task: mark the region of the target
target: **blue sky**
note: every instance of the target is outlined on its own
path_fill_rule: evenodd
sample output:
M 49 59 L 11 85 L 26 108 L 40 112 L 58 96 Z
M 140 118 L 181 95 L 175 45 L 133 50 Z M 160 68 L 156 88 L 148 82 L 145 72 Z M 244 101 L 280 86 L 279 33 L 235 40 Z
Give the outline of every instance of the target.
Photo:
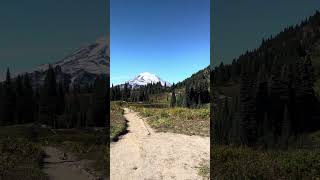
M 285 28 L 285 27 L 299 23 L 306 18 L 314 14 L 317 9 L 320 10 L 320 0 L 247 0 L 243 1 L 227 0 L 212 0 L 213 4 L 213 8 L 211 21 L 213 22 L 212 29 L 213 33 L 211 45 L 213 52 L 213 66 L 218 65 L 222 62 L 228 63 L 232 62 L 232 59 L 239 56 L 247 50 L 250 50 L 259 46 L 263 38 L 269 37 L 276 34 Z
M 96 0 L 92 1 L 88 0 L 30 0 L 12 0 L 8 1 L 0 1 L 0 79 L 2 78 L 7 67 L 9 67 L 13 73 L 26 71 L 36 68 L 39 64 L 56 62 L 76 49 L 89 43 L 95 42 L 98 38 L 106 35 L 109 23 L 107 16 L 107 1 L 103 0 Z
M 111 9 L 110 14 L 110 33 L 111 83 L 116 84 L 122 83 L 131 79 L 142 72 L 148 72 L 153 73 L 170 82 L 176 82 L 181 81 L 210 64 L 210 0 L 115 0 L 111 0 L 110 5 Z

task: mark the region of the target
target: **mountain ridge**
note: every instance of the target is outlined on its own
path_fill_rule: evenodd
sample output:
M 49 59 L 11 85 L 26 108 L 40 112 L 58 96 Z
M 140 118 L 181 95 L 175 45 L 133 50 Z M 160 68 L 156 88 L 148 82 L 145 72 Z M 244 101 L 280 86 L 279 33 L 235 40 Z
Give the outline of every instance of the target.
M 165 86 L 170 87 L 171 85 L 172 84 L 167 81 L 163 80 L 158 76 L 154 74 L 147 72 L 143 72 L 141 73 L 133 78 L 133 79 L 127 81 L 123 84 L 120 84 L 120 86 L 126 84 L 127 84 L 132 88 L 136 88 L 140 87 L 145 86 L 148 84 L 155 84 L 160 82 L 162 86 Z
M 93 83 L 97 76 L 109 76 L 110 72 L 109 68 L 110 60 L 110 52 L 109 43 L 110 39 L 109 36 L 105 36 L 99 38 L 93 43 L 83 46 L 72 52 L 67 56 L 56 62 L 57 63 L 50 64 L 55 70 L 57 74 L 57 81 L 62 81 L 70 83 L 87 84 Z M 31 77 L 34 87 L 39 87 L 43 82 L 45 78 L 46 73 L 49 67 L 49 64 L 42 64 L 33 71 L 28 73 Z

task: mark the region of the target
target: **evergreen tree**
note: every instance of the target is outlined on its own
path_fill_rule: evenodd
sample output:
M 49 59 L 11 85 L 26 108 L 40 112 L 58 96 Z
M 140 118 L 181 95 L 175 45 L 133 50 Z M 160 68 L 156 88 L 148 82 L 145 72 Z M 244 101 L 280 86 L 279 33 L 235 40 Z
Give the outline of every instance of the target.
M 39 116 L 40 120 L 49 125 L 55 128 L 56 121 L 57 115 L 57 91 L 56 76 L 53 67 L 49 64 L 49 68 L 47 71 L 46 78 L 45 76 L 44 84 L 41 90 L 40 97 L 40 107 L 39 111 L 40 115 Z
M 176 98 L 174 90 L 172 93 L 171 102 L 171 107 L 175 107 L 176 105 Z
M 288 146 L 288 141 L 291 134 L 291 124 L 290 120 L 289 111 L 287 106 L 286 104 L 284 109 L 283 116 L 282 124 L 281 137 L 281 144 L 283 148 L 287 148 Z
M 63 86 L 63 84 L 61 81 L 58 85 L 57 100 L 57 113 L 58 115 L 62 115 L 64 113 L 65 107 L 65 94 Z
M 24 114 L 24 96 L 23 81 L 21 76 L 19 75 L 18 75 L 15 81 L 16 94 L 15 111 L 15 124 L 20 124 L 25 123 L 25 120 L 23 116 Z
M 253 91 L 252 90 L 254 86 L 253 86 L 252 82 L 249 78 L 248 74 L 244 72 L 243 72 L 241 76 L 240 91 L 240 117 L 241 135 L 242 143 L 250 145 L 254 145 L 256 141 L 257 135 L 257 123 L 254 117 L 255 117 L 255 95 Z
M 4 104 L 4 92 L 3 83 L 0 83 L 0 126 L 4 125 L 5 124 L 4 117 L 4 107 L 5 109 Z
M 25 122 L 30 123 L 35 121 L 35 115 L 37 112 L 36 110 L 37 102 L 34 96 L 34 94 L 30 79 L 28 74 L 25 74 L 23 77 L 23 85 L 24 89 L 23 98 L 23 116 L 25 120 Z
M 106 125 L 107 113 L 109 110 L 107 104 L 107 90 L 106 92 L 107 87 L 106 84 L 107 86 L 106 78 L 102 77 L 97 77 L 94 83 L 94 87 L 93 96 L 94 100 L 93 107 L 93 119 L 95 123 L 96 126 L 102 127 Z
M 13 85 L 11 79 L 10 71 L 8 67 L 7 71 L 6 78 L 4 85 L 4 92 L 3 103 L 4 107 L 3 110 L 4 114 L 3 119 L 3 124 L 5 125 L 9 125 L 14 124 L 15 108 L 16 107 L 15 102 L 15 94 Z

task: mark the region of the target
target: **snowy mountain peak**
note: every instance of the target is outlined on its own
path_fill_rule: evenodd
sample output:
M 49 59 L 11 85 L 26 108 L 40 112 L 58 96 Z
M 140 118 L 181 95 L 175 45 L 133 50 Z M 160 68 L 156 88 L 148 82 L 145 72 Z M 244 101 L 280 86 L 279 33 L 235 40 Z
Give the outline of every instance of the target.
M 71 76 L 71 82 L 85 82 L 83 81 L 93 82 L 97 75 L 108 75 L 110 71 L 109 70 L 110 57 L 109 40 L 109 36 L 105 37 L 101 37 L 94 42 L 90 44 L 84 46 L 76 50 L 69 55 L 57 62 L 51 65 L 54 67 L 60 67 L 62 72 Z M 48 64 L 44 64 L 37 68 L 38 71 L 43 72 L 49 68 Z
M 172 85 L 168 82 L 163 80 L 154 74 L 148 72 L 145 72 L 141 73 L 133 79 L 127 82 L 130 86 L 131 85 L 134 89 L 135 87 L 144 86 L 148 84 L 155 84 L 159 82 L 160 82 L 162 86 L 170 86 Z
M 83 84 L 93 83 L 97 76 L 103 77 L 108 76 L 110 72 L 109 67 L 110 61 L 109 36 L 104 36 L 91 43 L 84 46 L 72 52 L 67 56 L 61 59 L 55 63 L 51 64 L 53 68 L 55 68 L 57 74 L 57 78 L 60 82 L 60 80 L 66 79 L 72 83 Z M 36 85 L 35 86 L 37 87 L 42 84 L 45 78 L 46 72 L 49 68 L 49 64 L 43 64 L 30 73 Z
M 69 74 L 73 75 L 71 76 L 76 76 L 80 73 L 85 72 L 93 74 L 109 74 L 109 70 L 108 66 L 109 62 L 109 45 L 108 47 L 109 38 L 105 37 L 102 37 L 97 40 L 93 43 L 80 48 L 61 60 L 56 63 L 53 64 L 53 67 L 57 66 L 61 67 L 63 72 Z M 37 68 L 40 70 L 46 70 L 49 66 L 46 64 L 39 67 Z

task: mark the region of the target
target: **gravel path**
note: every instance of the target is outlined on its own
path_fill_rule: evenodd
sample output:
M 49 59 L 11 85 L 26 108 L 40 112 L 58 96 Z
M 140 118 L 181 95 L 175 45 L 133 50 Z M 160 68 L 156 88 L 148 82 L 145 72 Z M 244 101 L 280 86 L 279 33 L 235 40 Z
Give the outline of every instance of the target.
M 122 137 L 119 141 L 111 144 L 110 157 L 110 176 L 111 180 L 157 180 L 161 179 L 168 180 L 200 180 L 203 178 L 198 175 L 198 168 L 200 163 L 204 160 L 209 160 L 210 146 L 210 140 L 208 137 L 192 136 L 170 133 L 158 133 L 153 131 L 137 114 L 131 110 L 126 108 L 125 111 L 125 117 L 128 121 L 128 133 Z
M 48 175 L 50 180 L 96 180 L 100 179 L 87 172 L 84 168 L 85 164 L 89 163 L 89 160 L 85 160 L 77 161 L 76 158 L 69 154 L 67 154 L 66 158 L 63 158 L 63 152 L 56 148 L 47 146 L 48 147 L 44 147 L 44 150 L 47 156 L 44 160 L 44 169 L 43 167 L 44 172 Z

